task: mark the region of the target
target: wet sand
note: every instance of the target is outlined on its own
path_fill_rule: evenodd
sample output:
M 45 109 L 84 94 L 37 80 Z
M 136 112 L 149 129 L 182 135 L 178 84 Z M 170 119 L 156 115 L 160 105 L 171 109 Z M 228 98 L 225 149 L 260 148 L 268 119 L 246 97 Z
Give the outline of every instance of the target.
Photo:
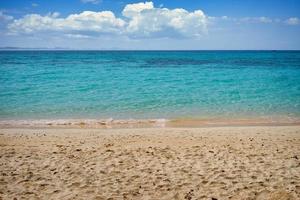
M 113 118 L 105 119 L 70 119 L 28 120 L 0 120 L 0 128 L 86 128 L 108 129 L 113 128 L 155 128 L 159 127 L 176 128 L 180 128 L 184 127 L 189 128 L 205 127 L 228 126 L 296 126 L 296 125 L 300 126 L 300 118 L 279 117 L 267 118 L 202 118 L 204 119 L 196 118 L 190 118 L 168 119 L 111 119 Z
M 250 127 L 220 127 L 198 128 L 157 128 L 123 129 L 68 129 L 42 128 L 0 129 L 0 199 L 166 199 L 283 199 L 300 199 L 300 126 L 252 126 Z

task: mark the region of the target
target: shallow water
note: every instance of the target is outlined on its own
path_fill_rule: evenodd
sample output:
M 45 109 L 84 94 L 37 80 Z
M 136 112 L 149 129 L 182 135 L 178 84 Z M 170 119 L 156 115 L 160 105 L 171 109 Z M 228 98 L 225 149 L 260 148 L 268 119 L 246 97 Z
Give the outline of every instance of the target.
M 199 119 L 222 118 L 286 118 L 291 119 L 300 117 L 300 51 L 1 51 L 0 56 L 0 119 L 60 119 L 89 118 L 140 119 L 157 118 L 195 118 Z

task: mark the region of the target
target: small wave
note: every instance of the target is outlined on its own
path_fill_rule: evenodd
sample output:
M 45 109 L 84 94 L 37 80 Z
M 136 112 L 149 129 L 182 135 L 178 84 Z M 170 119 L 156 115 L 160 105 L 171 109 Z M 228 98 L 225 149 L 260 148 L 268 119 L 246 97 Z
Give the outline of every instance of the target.
M 34 120 L 0 120 L 0 128 L 24 128 L 28 127 L 43 128 L 54 128 L 58 127 L 71 128 L 118 128 L 151 127 L 164 127 L 168 121 L 167 119 L 120 119 L 114 120 L 112 117 L 107 119 L 56 119 L 50 120 L 46 119 Z

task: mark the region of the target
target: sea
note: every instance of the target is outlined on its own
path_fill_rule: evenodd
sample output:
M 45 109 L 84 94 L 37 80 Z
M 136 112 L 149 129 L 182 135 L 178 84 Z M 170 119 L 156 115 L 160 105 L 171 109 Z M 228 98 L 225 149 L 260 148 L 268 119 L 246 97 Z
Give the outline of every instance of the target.
M 53 50 L 0 51 L 0 120 L 83 119 L 206 119 L 257 119 L 298 120 L 300 116 L 300 51 L 74 51 Z

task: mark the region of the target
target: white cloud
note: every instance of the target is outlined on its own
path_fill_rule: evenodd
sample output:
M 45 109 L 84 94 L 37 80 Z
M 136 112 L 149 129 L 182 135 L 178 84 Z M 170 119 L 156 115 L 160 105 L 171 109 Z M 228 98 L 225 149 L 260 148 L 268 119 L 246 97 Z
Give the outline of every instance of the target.
M 146 10 L 150 10 L 154 8 L 153 2 L 144 2 L 146 3 L 140 2 L 142 3 L 130 4 L 126 5 L 122 12 L 122 14 L 126 17 L 133 17 L 141 13 L 142 11 Z
M 296 17 L 292 17 L 288 19 L 285 21 L 286 24 L 291 25 L 299 25 L 300 23 L 300 19 Z
M 272 19 L 265 17 L 260 17 L 258 18 L 257 19 L 257 20 L 263 23 L 272 23 Z
M 13 34 L 20 34 L 24 33 L 29 34 L 39 32 L 47 32 L 51 31 L 58 32 L 62 32 L 65 34 L 85 35 L 89 36 L 90 34 L 95 35 L 104 33 L 124 35 L 124 36 L 137 38 L 146 37 L 198 37 L 206 32 L 208 19 L 204 13 L 200 10 L 189 12 L 181 8 L 177 9 L 155 8 L 152 2 L 141 2 L 143 3 L 130 4 L 126 5 L 122 12 L 123 18 L 117 18 L 112 11 L 103 11 L 99 12 L 87 11 L 77 14 L 72 14 L 64 18 L 60 17 L 58 13 L 54 13 L 44 16 L 37 14 L 30 14 L 15 20 L 8 25 L 9 32 Z
M 45 16 L 34 14 L 27 15 L 20 19 L 14 20 L 8 27 L 11 33 L 32 33 L 42 31 L 51 31 L 74 32 L 89 32 L 108 33 L 119 32 L 120 28 L 124 26 L 125 22 L 121 19 L 115 17 L 113 13 L 109 11 L 95 12 L 89 11 L 85 11 L 79 14 L 72 14 L 65 18 L 60 18 L 58 13 L 49 14 Z
M 81 0 L 82 3 L 88 3 L 97 4 L 101 3 L 101 0 Z
M 213 21 L 219 20 L 235 22 L 240 24 L 241 23 L 270 23 L 274 22 L 274 20 L 270 18 L 262 16 L 263 17 L 249 17 L 235 18 L 226 16 L 222 16 L 220 17 L 210 17 L 208 18 L 212 20 Z
M 66 37 L 71 38 L 81 39 L 92 38 L 90 36 L 78 34 L 65 34 Z
M 278 19 L 272 19 L 264 16 L 260 17 L 254 17 L 234 18 L 226 16 L 216 17 L 206 16 L 202 10 L 188 11 L 181 8 L 172 9 L 164 8 L 162 5 L 156 8 L 152 2 L 139 2 L 141 3 L 128 4 L 124 7 L 121 17 L 116 17 L 114 13 L 110 11 L 102 11 L 98 12 L 90 11 L 86 11 L 76 14 L 71 14 L 65 17 L 60 17 L 58 13 L 51 13 L 47 15 L 32 14 L 26 15 L 21 18 L 12 21 L 13 17 L 4 14 L 0 11 L 0 19 L 11 20 L 11 23 L 8 24 L 8 30 L 10 34 L 31 34 L 40 32 L 47 33 L 55 32 L 56 33 L 63 33 L 66 37 L 81 38 L 95 37 L 102 34 L 119 35 L 125 36 L 131 38 L 181 38 L 196 38 L 206 34 L 208 25 L 212 25 L 215 21 L 226 21 L 240 24 L 245 23 L 279 23 Z M 281 22 L 291 25 L 300 24 L 299 18 L 293 17 Z M 94 0 L 81 0 L 88 3 L 94 2 Z
M 0 12 L 0 21 L 9 21 L 13 20 L 13 17 L 9 15 L 4 14 L 1 10 Z
M 242 22 L 257 23 L 272 23 L 272 19 L 271 19 L 267 17 L 245 17 L 240 19 L 236 19 L 234 20 L 238 22 Z
M 31 7 L 38 7 L 38 5 L 39 4 L 35 3 L 30 4 L 33 6 Z
M 197 10 L 193 12 L 189 12 L 181 8 L 171 10 L 166 8 L 155 8 L 152 2 L 144 2 L 146 3 L 131 4 L 127 5 L 123 10 L 122 14 L 129 19 L 128 24 L 126 28 L 126 32 L 135 37 L 171 37 L 175 36 L 176 37 L 180 36 L 187 37 L 197 37 L 201 35 L 206 32 L 208 18 L 205 15 L 201 10 Z
M 228 16 L 222 16 L 221 19 L 226 20 L 230 19 L 229 18 Z

